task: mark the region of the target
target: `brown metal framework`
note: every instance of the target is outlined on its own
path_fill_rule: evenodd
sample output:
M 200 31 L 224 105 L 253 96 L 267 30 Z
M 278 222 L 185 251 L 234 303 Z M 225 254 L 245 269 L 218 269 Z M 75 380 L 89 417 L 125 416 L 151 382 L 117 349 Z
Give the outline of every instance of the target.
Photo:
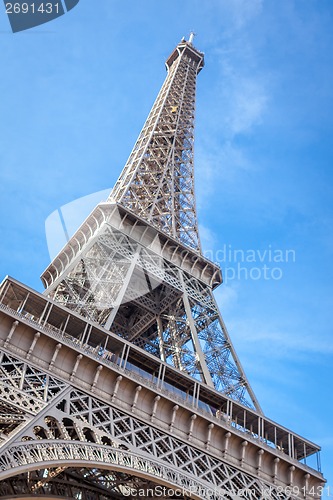
M 194 47 L 192 34 L 189 41 L 182 40 L 167 60 L 167 77 L 121 175 L 107 201 L 98 205 L 42 275 L 46 291 L 40 294 L 11 278 L 5 279 L 0 288 L 0 498 L 30 500 L 37 497 L 45 499 L 106 500 L 126 498 L 190 498 L 211 500 L 320 498 L 320 488 L 324 481 L 320 468 L 318 446 L 265 417 L 245 375 L 215 301 L 213 291 L 222 281 L 221 269 L 201 255 L 194 192 L 193 145 L 196 77 L 205 64 L 203 54 Z
M 48 295 L 55 300 L 152 353 L 168 363 L 226 394 L 235 400 L 260 411 L 260 407 L 239 360 L 211 291 L 222 281 L 220 269 L 201 255 L 195 204 L 193 151 L 196 78 L 204 63 L 204 56 L 190 42 L 182 41 L 167 60 L 167 77 L 129 158 L 107 202 L 97 207 L 42 276 Z
M 320 448 L 316 445 L 176 369 L 136 346 L 8 277 L 0 289 L 0 400 L 2 404 L 0 447 L 0 497 L 11 498 L 16 494 L 24 495 L 92 500 L 128 497 L 131 489 L 152 491 L 167 485 L 171 491 L 177 491 L 177 498 L 187 497 L 214 500 L 235 499 L 241 489 L 245 498 L 295 499 L 308 497 L 307 492 L 313 492 L 311 498 L 320 498 L 321 473 L 313 468 L 313 456 L 318 455 Z M 168 492 L 164 498 L 174 498 Z
M 194 48 L 192 44 L 184 41 L 178 45 L 166 62 L 168 73 L 164 83 L 125 166 L 108 200 L 119 202 L 137 215 L 141 217 L 158 229 L 177 239 L 182 243 L 196 250 L 200 250 L 194 190 L 194 127 L 196 80 L 197 75 L 204 65 L 204 55 Z

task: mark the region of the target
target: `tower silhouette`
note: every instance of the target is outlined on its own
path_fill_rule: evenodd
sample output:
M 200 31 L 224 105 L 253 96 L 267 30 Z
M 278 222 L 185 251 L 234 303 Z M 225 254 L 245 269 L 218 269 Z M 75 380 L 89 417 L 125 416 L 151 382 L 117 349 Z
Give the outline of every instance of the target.
M 324 480 L 320 470 L 318 446 L 265 417 L 243 370 L 215 301 L 213 291 L 222 281 L 221 269 L 202 255 L 195 204 L 193 152 L 196 79 L 204 64 L 204 55 L 194 47 L 192 33 L 189 40 L 182 39 L 166 62 L 167 76 L 126 164 L 108 200 L 98 204 L 41 276 L 46 289 L 43 295 L 7 276 L 0 290 L 0 350 L 1 354 L 0 425 L 0 498 L 55 498 L 85 500 L 146 497 L 227 499 L 246 498 L 319 498 Z M 310 462 L 315 455 L 318 464 Z

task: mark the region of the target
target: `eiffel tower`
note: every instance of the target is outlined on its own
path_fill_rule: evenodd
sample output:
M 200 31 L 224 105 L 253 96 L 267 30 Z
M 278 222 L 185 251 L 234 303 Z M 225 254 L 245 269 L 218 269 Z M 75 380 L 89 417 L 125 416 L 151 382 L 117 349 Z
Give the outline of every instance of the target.
M 126 164 L 109 198 L 95 208 L 41 276 L 46 289 L 43 295 L 7 276 L 0 287 L 0 354 L 1 358 L 0 417 L 0 497 L 6 499 L 49 499 L 102 500 L 130 498 L 259 499 L 263 498 L 278 499 L 320 498 L 325 481 L 320 471 L 319 446 L 265 417 L 238 358 L 214 298 L 213 291 L 222 281 L 221 269 L 203 256 L 199 239 L 195 201 L 193 153 L 196 79 L 204 64 L 204 54 L 194 47 L 192 33 L 189 40 L 182 39 L 166 62 L 167 76 Z

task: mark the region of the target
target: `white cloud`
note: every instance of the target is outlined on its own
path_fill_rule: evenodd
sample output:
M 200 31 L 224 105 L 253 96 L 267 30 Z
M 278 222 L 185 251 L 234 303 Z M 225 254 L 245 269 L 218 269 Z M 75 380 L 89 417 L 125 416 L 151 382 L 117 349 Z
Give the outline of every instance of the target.
M 228 33 L 216 40 L 210 50 L 214 66 L 213 72 L 210 76 L 212 83 L 208 94 L 204 94 L 204 101 L 200 97 L 199 118 L 199 123 L 205 123 L 205 127 L 198 135 L 200 142 L 196 147 L 196 176 L 198 180 L 198 198 L 199 206 L 208 201 L 211 194 L 216 192 L 217 185 L 222 181 L 235 182 L 243 172 L 256 170 L 258 166 L 250 156 L 242 141 L 245 137 L 253 134 L 256 128 L 264 122 L 270 111 L 271 101 L 271 75 L 259 66 L 258 57 L 254 42 L 246 28 L 246 23 L 260 14 L 262 2 L 248 2 L 241 0 L 230 2 L 229 8 L 231 15 L 230 28 Z
M 234 25 L 237 30 L 243 27 L 255 17 L 260 14 L 261 10 L 262 10 L 263 0 L 250 0 L 252 1 L 244 0 L 233 0 L 226 3 L 229 7 L 231 13 L 233 17 Z
M 215 298 L 219 306 L 219 308 L 222 314 L 223 315 L 235 309 L 238 301 L 238 290 L 237 285 L 229 285 L 227 286 L 222 284 L 220 287 L 218 287 L 214 293 Z
M 199 231 L 202 250 L 204 255 L 209 259 L 211 259 L 211 255 L 213 254 L 213 250 L 216 244 L 216 236 L 212 229 L 206 226 L 199 224 Z
M 229 116 L 226 116 L 225 123 L 229 133 L 229 137 L 233 137 L 238 134 L 243 133 L 250 132 L 255 124 L 260 123 L 266 108 L 268 98 L 267 93 L 262 83 L 258 80 L 245 76 L 241 77 L 237 75 L 231 75 L 229 79 L 229 87 L 228 92 L 230 103 Z
M 211 30 L 214 30 L 214 26 L 220 26 L 220 24 L 215 22 L 217 19 L 221 19 L 221 24 L 223 24 L 225 30 L 228 30 L 234 33 L 243 28 L 252 21 L 254 17 L 258 16 L 262 10 L 263 0 L 230 0 L 226 1 L 216 0 L 211 0 L 208 2 L 202 2 L 202 0 L 192 0 L 193 8 L 200 11 L 202 18 L 209 18 L 215 21 L 211 24 Z
M 247 344 L 249 350 L 255 350 L 258 354 L 262 353 L 263 356 L 273 358 L 277 360 L 284 360 L 291 357 L 309 356 L 328 354 L 333 353 L 333 347 L 331 338 L 327 335 L 318 333 L 316 336 L 311 331 L 305 332 L 301 327 L 293 328 L 291 318 L 289 327 L 282 331 L 281 328 L 277 323 L 285 322 L 277 317 L 271 321 L 267 318 L 254 319 L 244 318 L 241 320 L 232 319 L 229 324 L 231 330 L 238 341 Z

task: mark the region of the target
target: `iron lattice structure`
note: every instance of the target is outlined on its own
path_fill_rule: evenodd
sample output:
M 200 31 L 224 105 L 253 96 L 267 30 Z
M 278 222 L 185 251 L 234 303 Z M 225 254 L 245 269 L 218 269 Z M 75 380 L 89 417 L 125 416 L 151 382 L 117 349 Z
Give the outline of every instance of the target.
M 200 247 L 194 189 L 194 130 L 196 79 L 204 64 L 203 54 L 196 50 L 191 44 L 184 42 L 179 45 L 166 62 L 168 73 L 165 81 L 127 162 L 108 200 L 118 202 L 162 231 L 175 238 L 185 245 L 199 251 Z
M 204 63 L 203 54 L 194 48 L 192 43 L 183 41 L 167 60 L 167 77 L 122 173 L 107 202 L 115 209 L 111 215 L 105 212 L 111 207 L 100 206 L 98 210 L 104 213 L 96 231 L 88 224 L 80 229 L 88 243 L 77 246 L 79 250 L 73 259 L 73 242 L 66 253 L 68 264 L 62 267 L 59 276 L 59 259 L 52 263 L 43 276 L 50 297 L 133 342 L 178 368 L 205 382 L 246 405 L 260 409 L 233 346 L 214 299 L 212 291 L 221 281 L 220 270 L 201 255 L 195 202 L 193 152 L 196 79 Z M 135 231 L 124 235 L 124 226 L 132 214 Z M 210 272 L 209 280 L 196 272 L 199 267 Z M 161 251 L 168 245 L 168 255 Z
M 0 498 L 21 500 L 44 499 L 106 500 L 129 498 L 189 498 L 213 500 L 319 498 L 324 480 L 319 466 L 309 462 L 321 450 L 318 446 L 277 424 L 264 416 L 242 368 L 214 299 L 213 291 L 222 281 L 221 270 L 201 254 L 194 193 L 193 143 L 196 77 L 204 65 L 203 54 L 194 47 L 192 35 L 189 41 L 182 40 L 167 60 L 167 77 L 121 175 L 107 201 L 98 205 L 42 275 L 46 291 L 40 294 L 11 278 L 5 279 L 0 288 Z

